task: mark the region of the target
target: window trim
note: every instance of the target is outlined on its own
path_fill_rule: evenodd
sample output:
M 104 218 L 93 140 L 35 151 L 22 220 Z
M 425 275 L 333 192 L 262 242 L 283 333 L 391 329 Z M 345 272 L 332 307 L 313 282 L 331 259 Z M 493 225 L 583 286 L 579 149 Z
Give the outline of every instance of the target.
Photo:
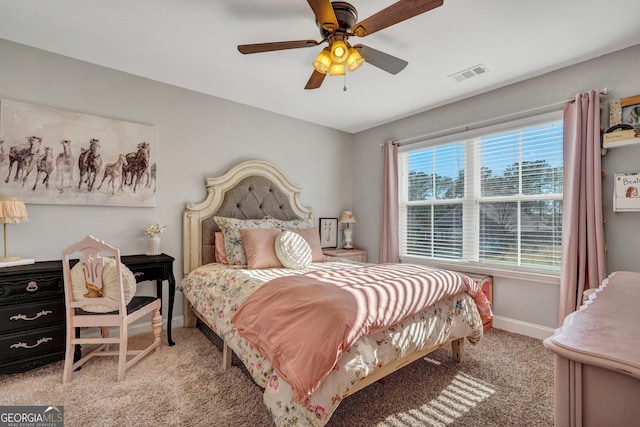
M 563 112 L 561 110 L 548 113 L 488 126 L 430 139 L 426 139 L 404 144 L 400 143 L 398 147 L 398 153 L 402 153 L 421 149 L 454 142 L 481 137 L 490 134 L 513 131 L 525 127 L 530 127 L 554 121 L 563 120 Z
M 405 153 L 434 147 L 446 144 L 478 138 L 494 134 L 519 130 L 526 127 L 530 127 L 556 121 L 560 121 L 564 119 L 562 110 L 551 112 L 492 125 L 429 139 L 420 140 L 405 144 L 399 144 L 398 153 Z M 561 270 L 552 271 L 541 268 L 535 268 L 516 266 L 486 265 L 488 264 L 467 260 L 459 261 L 443 259 L 422 257 L 409 255 L 401 256 L 401 262 L 409 262 L 456 270 L 461 270 L 473 273 L 490 273 L 500 276 L 517 279 L 545 282 L 554 281 L 559 278 Z M 402 236 L 406 234 L 406 223 L 399 218 L 398 236 L 401 248 L 403 244 Z M 400 187 L 398 193 L 400 205 L 411 206 L 412 202 L 406 202 L 402 200 L 408 190 Z M 531 200 L 562 200 L 564 197 L 556 194 L 542 197 L 536 196 Z M 469 251 L 477 251 L 478 248 L 465 248 L 469 245 L 463 245 L 463 253 L 466 258 Z M 434 200 L 431 204 L 444 203 L 450 203 L 454 200 L 446 200 L 438 201 Z M 528 195 L 520 195 L 518 200 L 527 200 Z M 501 201 L 505 201 L 505 196 L 500 196 Z M 476 227 L 475 233 L 479 233 L 479 228 Z M 483 202 L 491 199 L 486 197 Z M 467 144 L 472 147 L 477 144 Z M 401 177 L 398 183 L 402 183 Z M 469 185 L 465 181 L 465 186 Z
M 513 269 L 482 266 L 466 261 L 457 262 L 453 261 L 436 259 L 427 259 L 411 256 L 401 256 L 400 261 L 404 263 L 408 263 L 419 264 L 434 268 L 441 268 L 456 271 L 475 274 L 489 274 L 497 277 L 543 283 L 548 284 L 560 284 L 560 272 L 545 272 L 541 270 L 528 269 L 524 267 L 517 267 L 518 270 Z

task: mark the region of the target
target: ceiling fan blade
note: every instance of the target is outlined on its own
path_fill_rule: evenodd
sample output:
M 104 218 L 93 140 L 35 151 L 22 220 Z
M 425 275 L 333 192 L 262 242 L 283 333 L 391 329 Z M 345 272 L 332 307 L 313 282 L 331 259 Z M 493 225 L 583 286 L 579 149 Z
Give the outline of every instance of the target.
M 321 43 L 314 40 L 299 40 L 295 41 L 290 41 L 276 42 L 252 44 L 238 45 L 238 50 L 244 54 L 249 54 L 282 50 L 290 49 L 303 48 L 316 46 Z
M 353 32 L 357 37 L 363 37 L 423 13 L 440 6 L 443 4 L 443 0 L 400 0 L 390 6 L 354 25 Z
M 324 79 L 326 76 L 326 74 L 321 73 L 316 70 L 314 70 L 305 87 L 306 90 L 319 88 L 322 84 Z
M 354 46 L 366 62 L 387 72 L 394 75 L 397 74 L 405 68 L 408 64 L 408 62 L 388 54 L 360 44 Z
M 335 30 L 339 27 L 337 19 L 332 5 L 330 0 L 308 0 L 308 2 L 313 11 L 320 26 L 326 30 L 331 31 Z

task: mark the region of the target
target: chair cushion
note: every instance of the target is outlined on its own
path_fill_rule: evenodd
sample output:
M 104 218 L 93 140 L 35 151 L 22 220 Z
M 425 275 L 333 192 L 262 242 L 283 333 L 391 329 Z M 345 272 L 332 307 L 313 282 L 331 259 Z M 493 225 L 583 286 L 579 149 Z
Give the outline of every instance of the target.
M 116 272 L 115 260 L 112 258 L 102 258 L 106 261 L 102 274 L 102 282 L 103 286 L 101 292 L 103 296 L 110 299 L 117 300 L 119 296 L 119 284 Z M 71 275 L 73 295 L 74 301 L 81 301 L 89 297 L 90 291 L 87 285 L 82 267 L 82 263 L 78 262 L 71 270 Z M 121 269 L 122 281 L 124 289 L 124 296 L 125 304 L 129 304 L 136 292 L 136 282 L 135 277 L 129 268 L 121 263 Z M 83 310 L 89 312 L 103 313 L 116 311 L 116 308 L 106 305 L 87 305 L 82 307 Z

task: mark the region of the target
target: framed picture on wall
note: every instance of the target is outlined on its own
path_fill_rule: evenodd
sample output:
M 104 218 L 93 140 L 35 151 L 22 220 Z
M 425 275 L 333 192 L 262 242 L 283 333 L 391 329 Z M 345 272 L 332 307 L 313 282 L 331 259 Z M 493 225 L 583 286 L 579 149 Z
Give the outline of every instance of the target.
M 20 198 L 29 204 L 48 204 L 153 207 L 156 203 L 157 129 L 152 126 L 5 99 L 0 99 L 0 192 L 3 196 Z
M 640 212 L 640 174 L 636 173 L 629 174 L 614 174 L 613 210 L 617 212 Z
M 338 236 L 338 218 L 319 218 L 319 228 L 321 244 L 321 248 L 337 248 Z

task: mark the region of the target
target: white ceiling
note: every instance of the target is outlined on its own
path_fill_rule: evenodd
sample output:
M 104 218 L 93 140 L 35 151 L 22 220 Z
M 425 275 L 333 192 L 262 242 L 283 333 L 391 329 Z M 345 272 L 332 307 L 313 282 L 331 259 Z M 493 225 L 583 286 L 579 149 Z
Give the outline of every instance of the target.
M 313 70 L 311 63 L 322 46 L 242 56 L 235 47 L 239 44 L 308 39 L 321 40 L 312 10 L 305 0 L 0 0 L 0 38 L 39 48 L 104 66 L 348 132 L 354 133 L 391 121 L 640 43 L 640 5 L 637 0 L 445 0 L 443 6 L 363 38 L 350 40 L 391 54 L 409 62 L 408 67 L 395 76 L 367 64 L 346 77 L 347 91 L 343 91 L 343 77 L 327 77 L 320 89 L 308 91 L 304 87 Z M 392 4 L 395 0 L 352 0 L 361 20 Z M 482 63 L 491 71 L 458 83 L 447 76 Z

